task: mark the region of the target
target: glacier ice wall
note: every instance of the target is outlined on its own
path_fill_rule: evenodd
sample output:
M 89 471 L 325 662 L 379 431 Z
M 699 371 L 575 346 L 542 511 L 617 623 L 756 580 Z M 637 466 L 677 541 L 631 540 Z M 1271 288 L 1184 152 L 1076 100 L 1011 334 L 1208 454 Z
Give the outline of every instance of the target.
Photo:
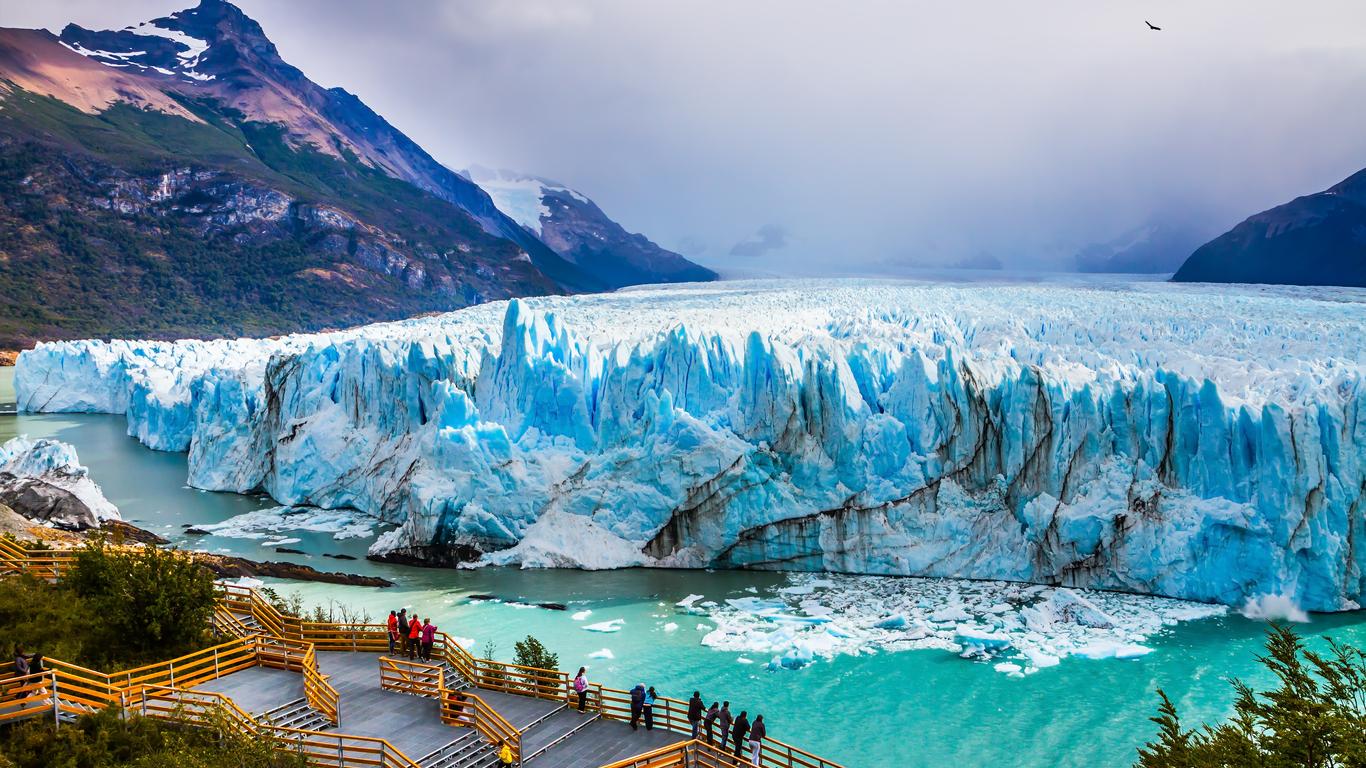
M 15 384 L 24 409 L 123 412 L 131 433 L 153 448 L 189 451 L 190 484 L 214 490 L 265 490 L 283 504 L 352 507 L 400 524 L 374 544 L 374 555 L 447 564 L 462 561 L 593 567 L 632 565 L 740 567 L 1001 579 L 1148 593 L 1230 604 L 1265 594 L 1285 594 L 1312 610 L 1354 609 L 1366 587 L 1361 550 L 1366 516 L 1365 295 L 1361 291 L 1163 285 L 937 285 L 852 281 L 735 283 L 493 303 L 437 317 L 309 336 L 223 342 L 45 344 L 21 356 Z

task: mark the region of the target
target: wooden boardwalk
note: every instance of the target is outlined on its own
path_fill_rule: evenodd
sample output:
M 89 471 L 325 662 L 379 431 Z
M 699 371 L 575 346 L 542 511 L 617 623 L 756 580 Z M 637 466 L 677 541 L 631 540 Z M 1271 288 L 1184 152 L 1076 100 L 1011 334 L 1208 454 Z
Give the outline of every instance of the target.
M 685 736 L 662 729 L 633 731 L 627 723 L 597 717 L 592 711 L 582 714 L 555 701 L 492 691 L 479 691 L 480 697 L 523 734 L 522 749 L 525 762 L 550 768 L 595 768 L 638 754 L 688 740 Z M 443 724 L 438 700 L 380 688 L 379 654 L 360 652 L 322 652 L 317 654 L 320 669 L 340 695 L 338 733 L 386 739 L 415 761 L 472 733 L 470 728 Z M 304 696 L 300 673 L 253 666 L 201 684 L 195 689 L 225 694 L 249 714 L 259 716 Z

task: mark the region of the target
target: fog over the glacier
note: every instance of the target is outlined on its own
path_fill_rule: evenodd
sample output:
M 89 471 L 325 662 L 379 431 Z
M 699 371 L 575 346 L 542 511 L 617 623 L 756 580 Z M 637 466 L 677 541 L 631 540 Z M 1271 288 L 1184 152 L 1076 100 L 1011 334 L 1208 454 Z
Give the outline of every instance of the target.
M 1025 269 L 1067 267 L 1076 249 L 1150 221 L 1195 220 L 1218 232 L 1255 211 L 1331 185 L 1366 164 L 1366 4 L 1358 0 L 1235 0 L 890 2 L 555 0 L 410 0 L 388 3 L 353 0 L 238 0 L 290 60 L 321 85 L 346 87 L 453 168 L 474 164 L 529 171 L 580 188 L 628 228 L 729 273 L 897 273 L 916 266 L 988 261 Z M 118 27 L 178 10 L 197 0 L 50 0 L 5 5 L 0 25 L 60 28 L 67 20 L 99 28 Z

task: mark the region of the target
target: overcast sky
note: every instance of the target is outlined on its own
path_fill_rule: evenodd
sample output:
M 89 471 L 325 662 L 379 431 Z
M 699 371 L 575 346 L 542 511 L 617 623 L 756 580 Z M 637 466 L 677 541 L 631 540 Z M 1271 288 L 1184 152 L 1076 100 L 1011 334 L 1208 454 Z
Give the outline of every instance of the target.
M 367 2 L 356 0 L 241 0 L 238 4 L 261 23 L 284 57 L 322 85 L 348 88 L 449 166 L 510 167 L 559 180 L 588 194 L 624 226 L 725 271 L 790 273 L 895 272 L 909 266 L 995 257 L 1010 267 L 1065 266 L 1078 248 L 1153 220 L 1192 218 L 1221 231 L 1253 212 L 1333 184 L 1366 165 L 1366 4 L 1360 0 L 1288 2 L 1284 0 L 969 0 L 965 2 L 835 2 L 715 0 L 510 0 Z M 172 0 L 48 0 L 4 5 L 3 25 L 120 27 L 194 4 Z

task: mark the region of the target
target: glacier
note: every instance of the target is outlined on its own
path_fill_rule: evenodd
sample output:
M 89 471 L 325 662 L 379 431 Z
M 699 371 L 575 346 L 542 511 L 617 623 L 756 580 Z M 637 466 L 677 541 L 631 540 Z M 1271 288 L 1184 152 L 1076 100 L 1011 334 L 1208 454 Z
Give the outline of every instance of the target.
M 1122 283 L 938 284 L 876 280 L 734 282 L 495 302 L 437 316 L 334 332 L 259 340 L 47 343 L 20 354 L 15 382 L 21 410 L 126 413 L 129 433 L 153 449 L 188 452 L 190 485 L 220 491 L 266 491 L 282 505 L 353 509 L 393 525 L 370 548 L 373 557 L 441 565 L 469 563 L 600 568 L 635 566 L 747 568 L 980 579 L 1131 592 L 1239 606 L 1274 594 L 1310 611 L 1356 610 L 1364 589 L 1366 494 L 1366 293 L 1358 290 Z
M 16 500 L 28 502 L 34 509 L 18 504 L 15 509 L 22 514 L 40 513 L 48 516 L 41 521 L 50 526 L 70 528 L 93 527 L 106 521 L 121 521 L 120 513 L 116 506 L 107 500 L 99 486 L 91 479 L 87 468 L 81 464 L 75 448 L 67 443 L 47 438 L 32 440 L 25 436 L 17 436 L 0 445 L 0 499 L 7 499 L 13 505 Z

